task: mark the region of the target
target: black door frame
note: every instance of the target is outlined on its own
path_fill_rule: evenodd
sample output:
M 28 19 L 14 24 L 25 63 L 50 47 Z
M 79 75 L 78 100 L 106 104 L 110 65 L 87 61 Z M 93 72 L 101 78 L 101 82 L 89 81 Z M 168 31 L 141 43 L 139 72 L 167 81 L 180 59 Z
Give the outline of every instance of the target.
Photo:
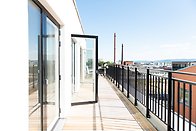
M 89 101 L 83 102 L 71 103 L 72 106 L 77 105 L 88 104 L 93 103 L 97 103 L 98 101 L 98 36 L 92 35 L 85 35 L 75 34 L 71 34 L 72 39 L 73 37 L 78 38 L 84 38 L 95 39 L 95 49 L 96 47 L 95 52 L 95 101 Z
M 72 41 L 72 60 L 73 60 L 72 64 L 74 64 L 74 66 L 72 66 L 72 88 L 74 88 L 73 91 L 72 89 L 72 94 L 74 89 L 75 92 L 75 83 L 76 83 L 75 80 L 75 74 L 76 76 L 75 70 L 75 49 L 76 43 L 73 39 Z

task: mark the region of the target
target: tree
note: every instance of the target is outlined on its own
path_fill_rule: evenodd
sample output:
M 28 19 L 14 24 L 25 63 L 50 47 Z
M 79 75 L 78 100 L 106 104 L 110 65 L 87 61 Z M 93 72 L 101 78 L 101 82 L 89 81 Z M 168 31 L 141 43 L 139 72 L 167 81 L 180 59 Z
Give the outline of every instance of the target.
M 99 66 L 103 68 L 107 66 L 113 65 L 114 63 L 110 61 L 107 61 L 99 60 L 98 65 Z

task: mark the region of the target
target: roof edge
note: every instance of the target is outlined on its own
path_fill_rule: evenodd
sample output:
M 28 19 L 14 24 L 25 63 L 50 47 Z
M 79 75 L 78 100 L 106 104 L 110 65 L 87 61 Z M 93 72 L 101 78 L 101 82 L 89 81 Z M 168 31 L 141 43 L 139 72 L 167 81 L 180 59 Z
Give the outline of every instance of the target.
M 178 71 L 182 71 L 191 67 L 196 66 L 196 65 L 193 65 L 186 67 L 176 70 Z
M 73 0 L 74 6 L 79 20 L 82 30 L 82 31 L 84 35 L 84 29 L 82 25 L 81 18 L 80 20 L 79 12 L 77 8 L 76 0 Z

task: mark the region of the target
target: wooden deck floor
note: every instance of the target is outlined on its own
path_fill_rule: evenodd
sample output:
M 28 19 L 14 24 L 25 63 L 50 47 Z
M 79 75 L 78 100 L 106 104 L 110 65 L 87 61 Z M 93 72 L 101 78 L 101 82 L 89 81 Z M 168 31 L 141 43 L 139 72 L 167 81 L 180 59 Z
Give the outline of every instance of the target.
M 142 115 L 138 116 L 138 114 L 135 109 L 132 113 L 131 110 L 126 108 L 131 106 L 125 106 L 125 105 L 121 100 L 117 94 L 117 91 L 114 90 L 111 85 L 105 78 L 101 77 L 99 77 L 99 102 L 95 104 L 77 105 L 71 107 L 71 110 L 70 115 L 67 116 L 62 130 L 64 131 L 71 130 L 79 131 L 80 130 L 113 130 L 135 131 L 150 130 L 157 130 L 144 118 L 142 118 Z M 141 118 L 136 121 L 135 117 L 139 117 Z M 134 114 L 137 114 L 137 116 L 134 116 Z

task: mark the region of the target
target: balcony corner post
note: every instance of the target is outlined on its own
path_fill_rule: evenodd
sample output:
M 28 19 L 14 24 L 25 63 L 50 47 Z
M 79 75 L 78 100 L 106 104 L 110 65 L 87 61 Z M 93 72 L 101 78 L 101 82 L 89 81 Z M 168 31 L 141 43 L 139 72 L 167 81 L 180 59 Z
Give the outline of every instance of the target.
M 171 99 L 172 93 L 171 95 L 172 91 L 172 72 L 168 72 L 168 114 L 167 118 L 168 116 L 167 121 L 168 119 L 167 127 L 167 131 L 170 131 L 171 129 Z
M 149 80 L 149 69 L 147 69 L 146 83 L 146 117 L 149 118 L 150 118 L 149 109 L 149 83 L 150 85 Z
M 121 71 L 122 77 L 122 92 L 124 92 L 124 66 L 122 64 L 122 71 L 121 69 L 122 73 Z

